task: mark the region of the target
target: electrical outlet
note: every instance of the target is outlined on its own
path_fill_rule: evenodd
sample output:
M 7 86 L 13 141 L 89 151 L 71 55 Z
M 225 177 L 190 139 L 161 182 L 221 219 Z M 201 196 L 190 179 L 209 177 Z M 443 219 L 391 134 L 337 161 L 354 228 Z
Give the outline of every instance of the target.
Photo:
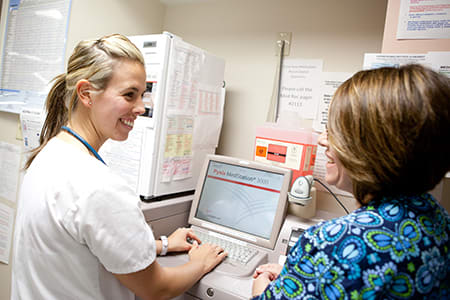
M 276 55 L 278 56 L 280 52 L 280 48 L 282 47 L 282 41 L 284 41 L 284 49 L 283 54 L 284 56 L 288 56 L 290 52 L 290 50 L 292 34 L 291 32 L 280 32 L 277 34 L 276 47 Z

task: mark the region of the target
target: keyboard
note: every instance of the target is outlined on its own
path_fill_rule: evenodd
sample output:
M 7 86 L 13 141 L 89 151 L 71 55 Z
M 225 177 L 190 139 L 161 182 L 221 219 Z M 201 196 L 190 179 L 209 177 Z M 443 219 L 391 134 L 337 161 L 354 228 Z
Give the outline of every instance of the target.
M 194 226 L 191 227 L 196 235 L 202 243 L 208 243 L 221 246 L 229 255 L 218 265 L 214 268 L 213 272 L 215 272 L 234 277 L 250 277 L 258 266 L 268 262 L 268 252 L 255 247 L 250 244 L 215 232 L 205 230 Z
M 224 251 L 228 253 L 226 260 L 230 260 L 235 261 L 241 264 L 246 265 L 251 259 L 257 255 L 258 251 L 255 249 L 247 247 L 246 243 L 223 236 L 212 232 L 208 233 L 197 231 L 195 231 L 196 236 L 200 239 L 202 243 L 206 243 L 218 245 L 224 249 Z

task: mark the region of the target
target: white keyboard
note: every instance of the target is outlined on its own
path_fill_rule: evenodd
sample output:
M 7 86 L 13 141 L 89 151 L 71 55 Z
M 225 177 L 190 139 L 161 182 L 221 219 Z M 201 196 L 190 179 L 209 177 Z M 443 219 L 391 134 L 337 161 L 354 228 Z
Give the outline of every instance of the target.
M 196 236 L 200 239 L 202 243 L 206 243 L 218 245 L 224 249 L 224 251 L 228 253 L 226 260 L 232 260 L 244 265 L 246 265 L 258 252 L 258 250 L 248 247 L 245 242 L 238 241 L 228 237 L 214 233 L 208 233 L 197 231 L 195 231 Z

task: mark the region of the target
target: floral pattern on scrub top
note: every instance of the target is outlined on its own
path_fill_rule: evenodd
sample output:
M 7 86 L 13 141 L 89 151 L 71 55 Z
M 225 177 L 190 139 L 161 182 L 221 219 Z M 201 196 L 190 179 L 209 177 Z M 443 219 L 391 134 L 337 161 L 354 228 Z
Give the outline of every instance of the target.
M 306 230 L 292 249 L 280 274 L 266 289 L 261 296 L 253 299 L 421 299 L 450 299 L 450 216 L 436 201 L 430 194 L 424 194 L 419 196 L 385 197 L 378 201 L 374 201 L 346 216 L 323 222 Z

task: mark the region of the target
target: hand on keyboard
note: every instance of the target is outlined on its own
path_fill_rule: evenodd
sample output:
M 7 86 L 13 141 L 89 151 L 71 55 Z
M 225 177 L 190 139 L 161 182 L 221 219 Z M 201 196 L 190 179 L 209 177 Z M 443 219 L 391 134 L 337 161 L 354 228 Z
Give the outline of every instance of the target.
M 223 251 L 222 247 L 215 245 L 206 243 L 202 243 L 202 245 L 198 245 L 197 241 L 194 241 L 191 249 L 188 253 L 189 255 L 190 261 L 195 262 L 202 264 L 203 271 L 206 273 L 210 271 L 224 259 L 227 255 L 227 253 Z
M 223 248 L 228 254 L 226 259 L 227 261 L 231 260 L 239 263 L 244 265 L 248 263 L 257 252 L 255 249 L 244 246 L 230 240 L 224 238 L 220 238 L 215 236 L 209 235 L 199 231 L 196 231 L 195 234 L 200 238 L 202 242 L 204 242 L 217 245 Z
M 179 228 L 171 234 L 168 238 L 168 252 L 179 252 L 186 251 L 190 250 L 192 246 L 191 247 L 192 242 L 189 242 L 188 239 L 192 241 L 197 240 L 198 243 L 200 241 L 191 228 Z
M 258 250 L 253 247 L 251 247 L 247 244 L 228 237 L 216 234 L 203 232 L 204 231 L 194 230 L 195 234 L 201 241 L 201 245 L 219 245 L 221 249 L 228 253 L 228 256 L 223 259 L 225 263 L 218 264 L 214 271 L 231 276 L 242 277 L 251 276 L 255 270 L 257 266 L 266 263 L 268 257 L 266 253 Z

